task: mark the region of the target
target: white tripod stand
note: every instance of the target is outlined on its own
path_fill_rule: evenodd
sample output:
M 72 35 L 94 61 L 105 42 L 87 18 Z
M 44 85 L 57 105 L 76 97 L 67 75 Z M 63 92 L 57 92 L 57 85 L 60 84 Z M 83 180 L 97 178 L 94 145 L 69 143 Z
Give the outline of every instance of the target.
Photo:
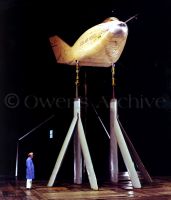
M 79 74 L 79 66 L 77 60 L 76 62 L 76 83 L 75 81 L 76 87 L 76 97 L 74 101 L 74 114 L 73 119 L 70 126 L 59 154 L 57 160 L 50 178 L 48 184 L 49 187 L 53 186 L 56 177 L 59 170 L 70 140 L 75 128 L 77 129 L 76 133 L 74 137 L 74 183 L 81 184 L 82 182 L 82 160 L 81 149 L 83 154 L 83 155 L 87 172 L 90 185 L 93 190 L 98 190 L 97 180 L 96 177 L 90 155 L 83 127 L 80 114 L 80 99 L 78 98 L 78 94 Z
M 112 64 L 112 83 L 113 91 L 112 98 L 110 102 L 110 174 L 111 182 L 116 183 L 118 182 L 118 149 L 117 151 L 118 146 L 119 146 L 123 159 L 133 186 L 135 188 L 141 188 L 141 184 L 136 170 L 132 159 L 127 146 L 125 139 L 126 138 L 135 160 L 138 167 L 144 177 L 146 182 L 150 183 L 152 181 L 149 175 L 139 157 L 132 144 L 118 119 L 117 108 L 117 100 L 115 97 L 114 87 L 115 85 L 115 81 L 114 77 L 115 73 L 115 66 L 116 65 Z M 124 132 L 124 137 L 123 135 Z

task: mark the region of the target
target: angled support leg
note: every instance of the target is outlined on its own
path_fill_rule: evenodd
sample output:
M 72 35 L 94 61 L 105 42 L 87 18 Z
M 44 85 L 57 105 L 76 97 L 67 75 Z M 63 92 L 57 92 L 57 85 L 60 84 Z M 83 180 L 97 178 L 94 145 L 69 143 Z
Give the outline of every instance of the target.
M 95 173 L 91 159 L 87 143 L 85 136 L 85 135 L 81 119 L 80 117 L 78 120 L 78 133 L 80 141 L 82 151 L 85 162 L 87 172 L 89 181 L 90 183 L 91 188 L 94 190 L 98 190 L 97 180 L 96 177 Z
M 139 169 L 142 174 L 142 177 L 143 175 L 145 181 L 147 182 L 145 183 L 152 183 L 153 181 L 145 167 L 140 158 L 133 145 L 127 134 L 122 125 L 120 121 L 119 122 L 119 118 L 118 120 L 119 124 L 122 130 L 122 132 L 124 136 L 125 140 L 126 139 L 128 146 L 132 153 L 133 154 L 131 154 Z
M 69 128 L 68 132 L 66 136 L 62 147 L 59 154 L 55 165 L 52 173 L 47 186 L 51 187 L 52 186 L 53 186 L 55 179 L 59 170 L 63 159 L 69 143 L 74 130 L 75 126 L 77 122 L 78 117 L 76 116 L 78 115 L 74 116 L 74 117 Z
M 127 146 L 124 138 L 120 127 L 117 119 L 116 118 L 112 119 L 115 121 L 113 122 L 114 128 L 113 126 L 114 130 L 114 131 L 116 135 L 117 140 L 122 156 L 127 169 L 133 186 L 135 188 L 141 188 L 141 184 L 136 170 L 133 162 L 131 157 Z M 117 103 L 116 99 L 115 98 L 114 104 L 116 105 L 114 105 L 116 108 Z

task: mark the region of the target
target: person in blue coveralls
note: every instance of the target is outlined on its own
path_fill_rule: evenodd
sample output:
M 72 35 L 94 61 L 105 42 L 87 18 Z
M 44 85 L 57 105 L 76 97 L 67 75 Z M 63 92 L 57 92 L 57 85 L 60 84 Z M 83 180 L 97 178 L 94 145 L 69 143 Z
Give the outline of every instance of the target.
M 26 187 L 27 189 L 31 189 L 32 187 L 32 181 L 35 177 L 35 173 L 33 159 L 32 161 L 33 157 L 33 152 L 29 152 L 31 153 L 28 153 L 28 158 L 26 160 Z

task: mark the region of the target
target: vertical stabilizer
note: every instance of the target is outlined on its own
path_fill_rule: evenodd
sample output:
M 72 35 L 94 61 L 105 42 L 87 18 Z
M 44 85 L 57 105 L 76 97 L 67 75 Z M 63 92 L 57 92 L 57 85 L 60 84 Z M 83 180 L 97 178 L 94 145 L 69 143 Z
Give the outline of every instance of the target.
M 58 63 L 64 63 L 68 64 L 66 63 L 70 62 L 71 58 L 71 47 L 60 38 L 57 36 L 53 36 L 49 38 L 51 46 L 52 46 L 53 51 L 55 55 L 55 57 Z

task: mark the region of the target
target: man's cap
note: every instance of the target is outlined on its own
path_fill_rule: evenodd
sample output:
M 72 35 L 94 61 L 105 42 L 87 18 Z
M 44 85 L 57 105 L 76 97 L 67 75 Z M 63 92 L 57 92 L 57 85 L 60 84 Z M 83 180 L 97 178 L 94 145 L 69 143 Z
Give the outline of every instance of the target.
M 33 156 L 33 152 L 29 152 L 31 153 L 28 153 L 28 156 Z

